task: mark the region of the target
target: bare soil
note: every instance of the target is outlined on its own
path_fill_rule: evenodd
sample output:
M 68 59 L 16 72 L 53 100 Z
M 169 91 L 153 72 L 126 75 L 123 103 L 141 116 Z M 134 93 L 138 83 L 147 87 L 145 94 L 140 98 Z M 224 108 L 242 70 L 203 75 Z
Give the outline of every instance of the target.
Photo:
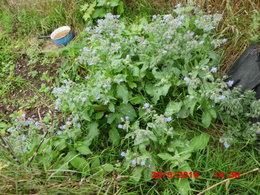
M 3 103 L 0 102 L 0 113 L 7 116 L 16 111 L 24 110 L 27 116 L 36 120 L 44 117 L 48 113 L 52 112 L 50 106 L 53 101 L 48 94 L 40 93 L 39 90 L 44 83 L 47 87 L 51 87 L 54 85 L 54 81 L 47 82 L 40 79 L 44 72 L 48 71 L 48 76 L 53 77 L 57 77 L 56 72 L 59 67 L 61 59 L 57 59 L 54 64 L 45 64 L 43 65 L 39 62 L 34 65 L 33 70 L 38 72 L 37 76 L 33 78 L 29 75 L 30 70 L 28 64 L 29 58 L 26 54 L 22 54 L 16 61 L 16 68 L 14 72 L 15 76 L 19 76 L 26 80 L 26 83 L 30 83 L 26 86 L 21 88 L 17 87 L 17 91 L 11 92 L 7 95 L 7 102 Z M 30 106 L 30 102 L 33 98 L 37 98 L 36 99 L 37 104 Z

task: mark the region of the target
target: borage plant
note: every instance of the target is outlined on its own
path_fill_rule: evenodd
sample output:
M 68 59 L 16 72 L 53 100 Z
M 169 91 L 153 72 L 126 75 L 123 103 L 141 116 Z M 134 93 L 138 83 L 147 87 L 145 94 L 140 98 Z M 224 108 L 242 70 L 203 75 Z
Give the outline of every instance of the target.
M 96 169 L 103 170 L 105 165 L 107 171 L 115 170 L 117 174 L 131 175 L 130 179 L 136 182 L 142 180 L 151 181 L 151 170 L 157 170 L 162 167 L 166 170 L 185 171 L 191 172 L 188 162 L 193 152 L 202 149 L 207 145 L 209 137 L 206 133 L 191 138 L 189 133 L 192 127 L 198 128 L 202 127 L 207 128 L 217 119 L 225 121 L 227 116 L 231 121 L 236 121 L 219 108 L 229 109 L 223 101 L 226 101 L 232 92 L 228 88 L 232 81 L 226 83 L 217 77 L 220 61 L 220 57 L 214 50 L 227 40 L 216 36 L 215 29 L 221 19 L 221 15 L 203 15 L 201 11 L 190 4 L 186 7 L 177 6 L 173 14 L 163 15 L 153 15 L 151 23 L 143 19 L 138 24 L 128 25 L 120 21 L 120 16 L 109 14 L 103 19 L 98 20 L 98 25 L 93 28 L 87 28 L 86 46 L 77 60 L 78 64 L 87 71 L 85 81 L 80 83 L 65 80 L 63 86 L 52 91 L 57 98 L 56 108 L 72 116 L 70 124 L 62 127 L 55 144 L 60 146 L 59 151 L 66 154 L 72 166 L 83 172 L 88 174 L 91 169 L 84 157 L 94 154 L 93 148 L 97 146 L 96 141 L 100 143 L 99 150 L 116 147 L 118 151 L 115 158 L 102 158 L 104 165 Z M 183 179 L 174 182 L 181 194 L 186 194 L 189 190 L 189 180 Z M 69 147 L 64 139 L 69 136 L 72 141 Z M 116 166 L 112 165 L 117 159 L 121 160 Z M 224 139 L 225 145 L 229 144 L 230 139 Z M 98 162 L 93 162 L 96 166 Z

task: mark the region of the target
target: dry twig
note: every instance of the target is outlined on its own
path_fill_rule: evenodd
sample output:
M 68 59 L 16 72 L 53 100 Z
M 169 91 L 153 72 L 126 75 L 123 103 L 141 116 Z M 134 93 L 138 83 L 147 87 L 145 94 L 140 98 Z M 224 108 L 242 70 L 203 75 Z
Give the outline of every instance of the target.
M 201 195 L 206 192 L 210 190 L 223 183 L 227 182 L 228 183 L 226 186 L 226 190 L 227 189 L 227 185 L 228 185 L 230 181 L 231 180 L 236 178 L 229 178 L 227 179 L 226 179 L 213 185 L 199 193 L 196 195 Z M 241 176 L 248 174 L 252 172 L 255 172 L 259 170 L 259 168 L 256 168 L 252 170 L 247 172 L 240 175 Z

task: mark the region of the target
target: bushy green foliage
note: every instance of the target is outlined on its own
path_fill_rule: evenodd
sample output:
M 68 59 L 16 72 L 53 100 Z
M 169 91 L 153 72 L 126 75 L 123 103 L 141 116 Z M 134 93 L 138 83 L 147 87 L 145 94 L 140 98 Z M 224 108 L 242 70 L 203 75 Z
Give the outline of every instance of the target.
M 98 18 L 102 18 L 108 13 L 113 12 L 118 14 L 122 14 L 124 11 L 124 5 L 123 1 L 119 0 L 94 0 L 90 3 L 87 3 L 83 5 L 82 4 L 81 11 L 83 11 L 84 12 L 83 19 L 88 22 L 93 20 L 94 19 Z

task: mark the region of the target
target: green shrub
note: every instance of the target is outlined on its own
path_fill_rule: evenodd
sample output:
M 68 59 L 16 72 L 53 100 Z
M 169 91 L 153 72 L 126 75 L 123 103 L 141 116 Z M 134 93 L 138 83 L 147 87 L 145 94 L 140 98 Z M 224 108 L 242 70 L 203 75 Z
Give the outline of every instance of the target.
M 157 171 L 162 166 L 164 170 L 192 172 L 189 162 L 193 153 L 202 149 L 207 145 L 210 137 L 204 133 L 194 136 L 198 133 L 189 130 L 208 128 L 217 122 L 222 122 L 230 128 L 221 140 L 226 148 L 233 142 L 234 134 L 231 130 L 240 121 L 241 126 L 236 132 L 238 136 L 243 135 L 247 139 L 253 137 L 255 127 L 248 129 L 243 127 L 253 126 L 246 121 L 251 117 L 259 117 L 259 102 L 255 100 L 253 92 L 249 92 L 241 95 L 238 89 L 231 91 L 232 81 L 225 83 L 217 74 L 220 64 L 220 57 L 214 50 L 227 40 L 215 35 L 215 28 L 221 19 L 221 14 L 205 15 L 192 5 L 181 7 L 177 5 L 174 13 L 162 16 L 155 14 L 150 22 L 144 19 L 137 23 L 130 25 L 120 21 L 118 15 L 107 14 L 105 19 L 99 19 L 96 27 L 86 29 L 86 46 L 82 50 L 81 55 L 76 59 L 75 66 L 83 68 L 86 73 L 80 83 L 65 79 L 61 87 L 53 89 L 53 93 L 57 98 L 55 105 L 58 110 L 69 116 L 66 122 L 54 131 L 57 124 L 49 127 L 54 136 L 48 140 L 39 152 L 36 161 L 46 169 L 55 168 L 59 170 L 75 168 L 85 177 L 94 173 L 102 177 L 107 173 L 116 172 L 117 178 L 126 176 L 128 183 L 147 182 L 151 180 L 151 171 Z M 190 190 L 188 178 L 174 181 L 175 186 L 181 194 L 187 194 Z M 29 154 L 35 153 L 35 145 L 28 147 Z
M 219 118 L 219 107 L 230 91 L 226 83 L 217 78 L 216 74 L 220 61 L 220 56 L 213 50 L 227 40 L 215 38 L 215 28 L 221 18 L 220 14 L 210 15 L 204 15 L 191 5 L 187 7 L 176 7 L 174 15 L 154 15 L 152 21 L 141 20 L 138 24 L 128 25 L 120 21 L 118 16 L 107 14 L 105 19 L 98 20 L 98 25 L 93 28 L 87 28 L 88 43 L 77 60 L 78 64 L 88 72 L 83 82 L 79 83 L 65 80 L 63 86 L 54 90 L 54 95 L 58 97 L 55 108 L 73 116 L 72 122 L 73 126 L 68 129 L 66 125 L 61 127 L 64 137 L 72 136 L 75 154 L 88 155 L 93 153 L 92 149 L 97 141 L 104 142 L 119 148 L 118 154 L 125 158 L 117 169 L 118 170 L 135 168 L 132 179 L 138 182 L 143 175 L 145 181 L 151 180 L 149 166 L 154 170 L 164 166 L 171 170 L 186 171 L 191 171 L 188 161 L 193 152 L 203 148 L 207 145 L 209 137 L 206 133 L 190 139 L 187 132 L 187 124 L 207 128 Z M 189 190 L 189 180 L 182 180 L 175 183 L 180 192 Z M 81 130 L 78 124 L 82 124 Z M 195 12 L 194 16 L 191 11 Z

